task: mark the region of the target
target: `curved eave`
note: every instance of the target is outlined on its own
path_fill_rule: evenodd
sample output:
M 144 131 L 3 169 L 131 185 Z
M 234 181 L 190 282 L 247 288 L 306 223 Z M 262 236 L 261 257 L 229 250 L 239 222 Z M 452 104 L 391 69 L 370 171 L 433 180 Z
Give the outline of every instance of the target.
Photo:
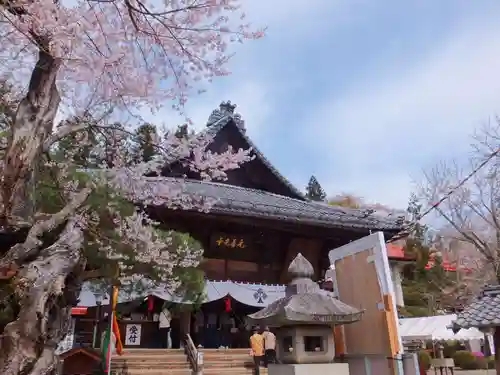
M 270 220 L 276 220 L 291 223 L 330 228 L 364 231 L 382 231 L 388 234 L 396 234 L 402 229 L 396 220 L 366 214 L 363 210 L 347 209 L 342 207 L 323 205 L 257 190 L 219 183 L 175 178 L 148 178 L 147 189 L 161 194 L 162 189 L 170 190 L 176 189 L 186 195 L 214 201 L 214 203 L 210 208 L 210 213 Z

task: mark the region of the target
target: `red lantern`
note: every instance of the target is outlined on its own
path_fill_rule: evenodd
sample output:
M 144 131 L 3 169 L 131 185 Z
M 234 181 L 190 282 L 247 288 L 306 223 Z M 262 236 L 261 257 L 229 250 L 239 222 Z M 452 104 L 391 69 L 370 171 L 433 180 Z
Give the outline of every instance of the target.
M 148 297 L 148 312 L 152 312 L 154 309 L 154 297 L 150 295 Z
M 231 310 L 231 299 L 228 297 L 226 297 L 225 302 L 225 312 L 229 313 Z

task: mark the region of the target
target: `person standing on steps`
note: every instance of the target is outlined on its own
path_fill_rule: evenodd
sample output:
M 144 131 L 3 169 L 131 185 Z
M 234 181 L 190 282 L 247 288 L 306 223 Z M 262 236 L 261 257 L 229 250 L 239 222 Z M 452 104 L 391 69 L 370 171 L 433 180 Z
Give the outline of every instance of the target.
M 260 375 L 260 367 L 264 354 L 264 340 L 263 336 L 259 332 L 256 326 L 253 330 L 253 334 L 250 338 L 251 355 L 253 356 L 254 363 L 255 369 L 254 375 Z
M 159 319 L 159 329 L 160 333 L 161 347 L 163 348 L 172 349 L 171 330 L 171 323 L 172 317 L 171 313 L 168 309 L 166 303 L 164 303 L 163 308 L 160 314 Z
M 269 327 L 266 326 L 263 334 L 265 353 L 264 363 L 266 368 L 270 362 L 275 364 L 277 363 L 276 350 L 276 336 L 270 331 Z

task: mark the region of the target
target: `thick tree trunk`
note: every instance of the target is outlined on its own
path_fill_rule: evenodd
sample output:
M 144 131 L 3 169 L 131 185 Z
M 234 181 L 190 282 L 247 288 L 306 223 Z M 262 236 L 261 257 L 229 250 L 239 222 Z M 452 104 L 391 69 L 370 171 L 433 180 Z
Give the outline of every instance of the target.
M 82 191 L 79 202 L 72 202 L 59 213 L 42 222 L 33 223 L 33 198 L 31 190 L 33 186 L 33 173 L 41 155 L 45 143 L 51 134 L 60 99 L 55 82 L 61 61 L 49 55 L 48 40 L 34 37 L 40 46 L 38 60 L 32 74 L 27 95 L 19 104 L 11 130 L 10 137 L 1 168 L 0 193 L 0 231 L 7 231 L 20 225 L 33 225 L 25 242 L 15 245 L 0 257 L 0 277 L 5 269 L 15 270 L 14 277 L 8 272 L 3 275 L 14 291 L 14 311 L 18 312 L 12 321 L 6 325 L 0 337 L 0 375 L 43 375 L 51 373 L 55 365 L 55 349 L 67 331 L 72 307 L 76 304 L 81 286 L 80 276 L 85 265 L 81 255 L 84 235 L 76 222 L 72 220 L 72 215 L 88 196 L 89 191 Z M 61 224 L 65 226 L 56 241 L 49 246 L 43 244 L 39 239 L 43 234 L 56 231 Z
M 51 133 L 53 128 L 53 123 L 61 100 L 56 85 L 56 78 L 60 65 L 60 60 L 52 57 L 44 48 L 40 48 L 38 60 L 32 74 L 27 95 L 20 103 L 16 113 L 2 167 L 1 192 L 2 205 L 0 213 L 0 227 L 8 227 L 30 222 L 32 218 L 32 205 L 33 201 L 30 197 L 29 190 L 32 185 L 34 167 L 40 155 L 44 142 Z
M 83 243 L 83 233 L 76 223 L 70 220 L 56 242 L 50 246 L 40 251 L 36 259 L 23 267 L 12 281 L 19 306 L 19 313 L 16 319 L 8 324 L 5 328 L 0 342 L 0 375 L 43 375 L 50 374 L 56 364 L 54 351 L 67 332 L 71 312 L 71 307 L 75 305 L 81 288 L 80 276 L 85 265 L 81 257 L 81 250 Z

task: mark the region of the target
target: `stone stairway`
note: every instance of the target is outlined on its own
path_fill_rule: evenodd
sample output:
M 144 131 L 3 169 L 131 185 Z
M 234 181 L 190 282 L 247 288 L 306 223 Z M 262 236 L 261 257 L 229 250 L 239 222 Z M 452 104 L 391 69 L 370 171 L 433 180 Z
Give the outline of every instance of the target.
M 192 372 L 186 355 L 182 349 L 132 349 L 126 348 L 121 356 L 113 355 L 111 369 L 113 375 L 191 375 Z
M 112 374 L 117 375 L 192 375 L 189 362 L 183 350 L 177 349 L 129 349 L 127 348 L 122 356 L 113 356 L 112 363 Z M 253 375 L 253 364 L 252 359 L 249 354 L 249 349 L 201 349 L 204 355 L 203 375 Z M 260 375 L 267 375 L 267 369 L 261 368 Z
M 200 349 L 204 354 L 204 358 L 203 375 L 253 375 L 253 358 L 249 355 L 250 349 Z M 260 372 L 261 375 L 267 375 L 267 369 L 261 367 Z

